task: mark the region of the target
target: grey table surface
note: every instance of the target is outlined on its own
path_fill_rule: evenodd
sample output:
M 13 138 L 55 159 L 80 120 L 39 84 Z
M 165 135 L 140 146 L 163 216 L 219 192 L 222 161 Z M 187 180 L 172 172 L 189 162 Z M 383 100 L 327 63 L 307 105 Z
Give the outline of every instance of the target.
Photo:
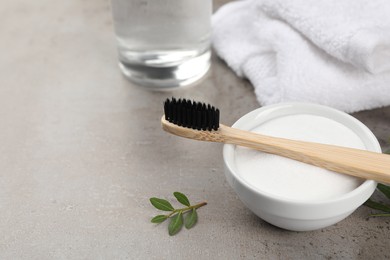
M 150 92 L 129 83 L 118 70 L 109 3 L 103 0 L 73 0 L 63 1 L 41 0 L 3 0 L 0 9 L 0 47 L 2 51 L 0 65 L 0 259 L 266 259 L 379 259 L 390 258 L 390 218 L 368 218 L 371 210 L 362 206 L 344 221 L 325 229 L 309 232 L 289 232 L 271 226 L 254 215 L 240 201 L 224 179 L 221 144 L 195 142 L 169 135 L 161 130 L 159 120 L 162 114 L 162 100 L 173 95 L 197 99 L 214 104 L 221 109 L 223 121 L 229 125 L 246 113 L 258 107 L 251 84 L 239 78 L 218 58 L 214 57 L 211 71 L 202 82 L 190 89 L 164 93 Z M 149 198 L 155 196 L 172 199 L 172 191 L 183 191 L 195 202 L 207 201 L 208 205 L 199 210 L 199 223 L 191 230 L 183 230 L 176 236 L 168 237 L 166 224 L 152 225 L 149 219 L 158 213 L 149 203 Z M 353 114 L 373 130 L 384 149 L 388 147 L 387 140 L 390 135 L 390 107 Z M 216 9 L 228 0 L 218 0 L 214 2 Z M 375 198 L 383 199 L 377 192 Z

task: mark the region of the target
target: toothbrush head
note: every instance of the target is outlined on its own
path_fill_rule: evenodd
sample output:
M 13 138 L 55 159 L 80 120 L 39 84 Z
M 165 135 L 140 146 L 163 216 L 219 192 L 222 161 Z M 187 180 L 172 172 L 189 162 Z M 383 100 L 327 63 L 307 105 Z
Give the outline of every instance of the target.
M 219 126 L 219 110 L 212 105 L 199 102 L 191 101 L 187 99 L 176 99 L 172 97 L 171 99 L 167 99 L 164 103 L 165 120 L 182 127 L 190 128 L 198 130 L 218 130 Z

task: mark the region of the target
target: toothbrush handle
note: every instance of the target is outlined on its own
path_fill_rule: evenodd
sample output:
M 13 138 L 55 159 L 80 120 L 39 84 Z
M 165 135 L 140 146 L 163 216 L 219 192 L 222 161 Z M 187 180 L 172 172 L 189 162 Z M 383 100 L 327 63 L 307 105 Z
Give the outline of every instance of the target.
M 267 136 L 262 135 L 221 125 L 219 131 L 223 138 L 223 142 L 243 146 L 278 155 L 313 165 L 333 171 L 350 175 L 366 179 L 371 179 L 379 182 L 390 183 L 390 155 L 362 150 L 323 144 L 300 141 L 286 139 Z
M 218 131 L 202 131 L 181 127 L 167 121 L 163 117 L 161 120 L 163 129 L 175 135 L 197 140 L 235 144 L 278 155 L 313 165 L 333 171 L 358 177 L 365 179 L 371 179 L 376 181 L 390 184 L 390 155 L 355 149 L 323 144 L 292 140 L 288 139 L 272 137 L 230 127 L 220 124 Z

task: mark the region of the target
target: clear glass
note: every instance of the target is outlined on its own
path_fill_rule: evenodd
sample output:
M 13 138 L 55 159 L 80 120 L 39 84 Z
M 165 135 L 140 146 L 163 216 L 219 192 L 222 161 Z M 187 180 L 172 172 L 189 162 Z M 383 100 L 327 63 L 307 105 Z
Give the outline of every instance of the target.
M 150 88 L 164 90 L 188 85 L 196 81 L 206 74 L 210 66 L 210 45 L 212 0 L 111 0 L 119 57 L 119 65 L 124 75 L 137 84 Z

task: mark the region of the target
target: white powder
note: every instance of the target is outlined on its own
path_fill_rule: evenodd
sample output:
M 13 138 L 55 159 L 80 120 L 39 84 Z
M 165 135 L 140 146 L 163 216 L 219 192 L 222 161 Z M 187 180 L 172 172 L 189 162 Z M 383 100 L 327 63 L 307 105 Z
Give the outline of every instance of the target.
M 236 147 L 235 152 L 235 161 L 237 169 L 241 177 L 248 183 L 257 189 L 281 197 L 303 201 L 322 200 L 337 197 L 354 189 L 362 183 L 360 179 L 330 171 L 317 167 L 275 155 L 269 154 L 246 148 L 240 147 Z M 322 143 L 330 144 L 361 149 L 366 149 L 360 138 L 351 130 L 345 126 L 337 122 L 327 118 L 319 116 L 302 114 L 282 117 L 270 120 L 264 123 L 251 131 L 264 134 L 271 136 Z

